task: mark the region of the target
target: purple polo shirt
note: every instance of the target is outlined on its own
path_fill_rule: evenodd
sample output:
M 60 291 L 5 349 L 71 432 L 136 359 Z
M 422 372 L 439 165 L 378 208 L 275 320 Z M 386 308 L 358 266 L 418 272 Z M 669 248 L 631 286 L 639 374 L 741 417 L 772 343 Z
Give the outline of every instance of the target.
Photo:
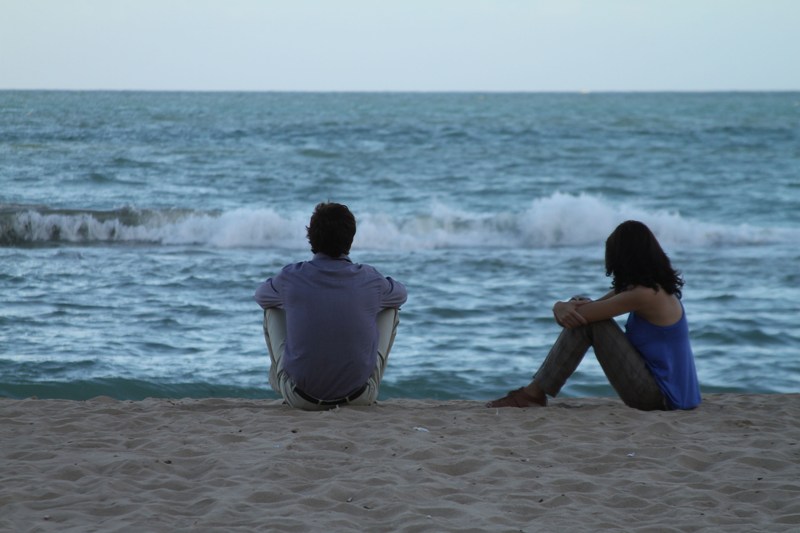
M 264 309 L 272 307 L 282 308 L 286 314 L 287 333 L 282 367 L 298 387 L 307 394 L 320 399 L 335 399 L 342 398 L 365 384 L 376 366 L 378 333 L 376 319 L 380 310 L 386 308 L 398 308 L 408 299 L 405 285 L 381 274 L 370 265 L 354 264 L 346 255 L 335 259 L 319 252 L 312 260 L 288 265 L 277 275 L 261 284 L 256 291 L 254 299 Z

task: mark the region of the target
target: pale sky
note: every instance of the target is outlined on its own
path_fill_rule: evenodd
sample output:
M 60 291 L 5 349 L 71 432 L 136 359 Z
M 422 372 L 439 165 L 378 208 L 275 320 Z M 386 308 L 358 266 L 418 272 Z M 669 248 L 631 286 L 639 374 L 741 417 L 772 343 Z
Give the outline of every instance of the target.
M 203 0 L 0 0 L 0 89 L 250 90 L 255 91 L 622 91 L 800 90 L 800 0 Z

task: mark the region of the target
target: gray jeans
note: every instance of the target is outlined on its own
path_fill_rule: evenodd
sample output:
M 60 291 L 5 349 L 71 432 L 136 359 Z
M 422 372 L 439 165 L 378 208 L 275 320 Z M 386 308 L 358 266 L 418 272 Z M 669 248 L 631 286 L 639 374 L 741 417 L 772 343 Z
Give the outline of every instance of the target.
M 282 360 L 285 351 L 286 333 L 286 318 L 285 313 L 282 309 L 270 308 L 265 310 L 264 317 L 264 334 L 271 361 L 269 373 L 269 382 L 273 390 L 281 395 L 288 405 L 305 410 L 326 410 L 332 407 L 328 405 L 318 405 L 309 401 L 298 395 L 295 391 L 295 384 L 283 369 Z M 399 321 L 399 309 L 388 308 L 380 311 L 377 317 L 378 337 L 378 354 L 376 366 L 368 380 L 366 390 L 360 395 L 346 403 L 349 405 L 371 405 L 376 401 L 383 374 L 387 364 L 389 353 L 394 342 Z
M 635 349 L 617 323 L 611 319 L 591 323 L 574 329 L 564 328 L 533 379 L 549 396 L 556 396 L 583 358 L 589 347 L 593 347 L 596 357 L 610 383 L 627 406 L 643 410 L 664 410 L 669 408 L 664 396 L 640 353 Z

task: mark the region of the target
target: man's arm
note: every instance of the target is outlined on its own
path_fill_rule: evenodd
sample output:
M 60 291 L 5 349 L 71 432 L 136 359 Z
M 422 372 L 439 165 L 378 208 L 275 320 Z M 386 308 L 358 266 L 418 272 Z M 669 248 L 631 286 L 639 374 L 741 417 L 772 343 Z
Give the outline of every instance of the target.
M 281 296 L 276 287 L 279 275 L 272 278 L 268 279 L 259 286 L 256 291 L 254 297 L 255 301 L 264 309 L 276 307 L 281 307 L 282 303 Z
M 407 301 L 407 289 L 403 284 L 389 277 L 384 278 L 384 285 L 381 297 L 381 308 L 398 308 Z

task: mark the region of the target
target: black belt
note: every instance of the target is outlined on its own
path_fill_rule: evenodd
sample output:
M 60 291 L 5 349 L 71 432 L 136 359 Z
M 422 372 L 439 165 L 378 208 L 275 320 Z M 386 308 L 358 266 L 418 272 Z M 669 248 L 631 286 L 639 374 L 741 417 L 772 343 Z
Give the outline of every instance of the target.
M 349 403 L 357 398 L 365 392 L 368 386 L 369 385 L 365 384 L 345 397 L 333 400 L 320 400 L 306 393 L 296 386 L 294 388 L 294 392 L 303 399 L 311 403 L 322 406 L 334 406 Z

